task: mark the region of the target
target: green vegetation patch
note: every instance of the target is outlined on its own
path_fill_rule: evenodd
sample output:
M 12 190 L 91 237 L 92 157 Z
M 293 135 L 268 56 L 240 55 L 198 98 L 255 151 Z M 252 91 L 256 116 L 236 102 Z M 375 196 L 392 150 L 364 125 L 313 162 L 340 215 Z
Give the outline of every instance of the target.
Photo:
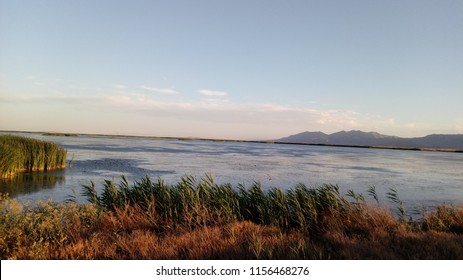
M 46 171 L 65 168 L 67 151 L 62 147 L 54 143 L 25 137 L 9 135 L 2 135 L 0 138 L 0 177 L 11 177 L 18 172 L 29 171 Z
M 129 205 L 139 207 L 144 211 L 153 211 L 162 218 L 165 227 L 172 227 L 180 225 L 190 228 L 205 226 L 220 225 L 232 222 L 249 221 L 260 225 L 273 226 L 283 229 L 296 229 L 311 235 L 318 235 L 330 228 L 338 228 L 345 227 L 345 233 L 350 232 L 352 223 L 345 221 L 352 221 L 352 217 L 364 215 L 368 212 L 368 205 L 363 196 L 350 191 L 346 197 L 341 194 L 337 185 L 325 184 L 312 190 L 301 183 L 286 191 L 276 188 L 265 190 L 257 181 L 249 187 L 241 185 L 235 187 L 230 184 L 216 184 L 212 176 L 207 176 L 198 180 L 191 176 L 184 176 L 176 185 L 168 185 L 160 178 L 153 181 L 148 176 L 130 186 L 125 176 L 118 184 L 111 180 L 105 180 L 102 191 L 99 195 L 94 182 L 83 186 L 83 194 L 88 201 L 104 211 L 117 211 Z M 405 210 L 396 195 L 396 200 L 400 202 L 397 207 L 400 220 L 405 221 Z M 371 192 L 376 196 L 376 192 L 373 188 Z

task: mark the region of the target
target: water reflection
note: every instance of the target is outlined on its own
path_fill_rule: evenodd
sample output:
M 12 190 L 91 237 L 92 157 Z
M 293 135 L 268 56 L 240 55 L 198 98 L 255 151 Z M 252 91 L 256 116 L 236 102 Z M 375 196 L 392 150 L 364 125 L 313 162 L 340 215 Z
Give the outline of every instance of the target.
M 45 172 L 36 172 L 20 173 L 11 178 L 5 179 L 0 179 L 0 193 L 8 193 L 10 197 L 15 197 L 21 194 L 25 194 L 39 192 L 46 189 L 51 189 L 58 185 L 63 185 L 65 182 L 64 170 L 59 171 Z

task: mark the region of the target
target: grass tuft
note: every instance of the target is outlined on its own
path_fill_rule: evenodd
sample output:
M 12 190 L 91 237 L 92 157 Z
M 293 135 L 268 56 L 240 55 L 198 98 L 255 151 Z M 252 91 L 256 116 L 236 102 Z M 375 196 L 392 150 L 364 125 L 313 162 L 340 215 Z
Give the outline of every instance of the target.
M 19 136 L 7 135 L 0 135 L 0 178 L 8 178 L 14 176 L 16 173 L 26 171 L 46 171 L 65 168 L 67 151 L 65 149 L 54 143 Z

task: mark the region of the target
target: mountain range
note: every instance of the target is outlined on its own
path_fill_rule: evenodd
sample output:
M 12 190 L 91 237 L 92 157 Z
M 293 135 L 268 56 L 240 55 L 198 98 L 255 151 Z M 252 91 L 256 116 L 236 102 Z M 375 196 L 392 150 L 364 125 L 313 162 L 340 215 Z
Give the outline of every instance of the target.
M 437 149 L 450 149 L 463 150 L 463 134 L 434 134 L 421 137 L 405 138 L 380 134 L 376 132 L 365 132 L 357 130 L 353 130 L 351 131 L 342 131 L 330 134 L 326 134 L 322 132 L 304 132 L 275 140 L 275 142 L 286 143 L 316 144 L 327 145 L 339 145 L 358 146 L 389 147 Z

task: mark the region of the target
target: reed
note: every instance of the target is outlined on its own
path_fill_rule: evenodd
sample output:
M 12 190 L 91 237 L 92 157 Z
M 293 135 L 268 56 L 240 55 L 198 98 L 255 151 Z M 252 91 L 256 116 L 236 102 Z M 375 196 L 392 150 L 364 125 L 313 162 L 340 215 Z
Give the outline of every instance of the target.
M 83 186 L 83 194 L 89 202 L 104 210 L 114 211 L 128 205 L 134 206 L 136 205 L 147 211 L 154 210 L 164 221 L 169 221 L 170 225 L 175 224 L 183 224 L 192 227 L 203 225 L 222 223 L 238 220 L 240 216 L 237 192 L 228 184 L 220 185 L 215 184 L 212 177 L 208 176 L 198 181 L 190 175 L 182 178 L 178 184 L 169 186 L 160 178 L 156 181 L 152 181 L 148 176 L 136 182 L 131 187 L 124 176 L 118 185 L 108 179 L 104 181 L 102 193 L 99 196 L 94 182 Z
M 66 156 L 67 152 L 65 149 L 54 143 L 19 136 L 7 135 L 0 135 L 0 177 L 6 178 L 14 176 L 16 173 L 26 171 L 47 171 L 57 169 L 65 168 L 66 164 Z
M 117 184 L 108 180 L 104 182 L 101 193 L 97 192 L 95 182 L 88 185 L 83 189 L 91 203 L 79 204 L 72 202 L 57 204 L 50 202 L 40 202 L 35 205 L 20 203 L 0 193 L 0 259 L 224 259 L 463 259 L 463 208 L 443 206 L 423 214 L 423 219 L 415 221 L 413 228 L 398 212 L 396 215 L 350 190 L 344 197 L 336 185 L 324 185 L 312 190 L 301 184 L 287 191 L 276 189 L 265 190 L 258 182 L 248 187 L 233 188 L 230 184 L 216 184 L 211 176 L 199 179 L 187 176 L 174 185 L 168 185 L 162 179 L 152 180 L 147 177 L 130 185 L 125 177 Z
M 265 190 L 257 181 L 249 187 L 239 186 L 235 188 L 229 184 L 216 184 L 212 176 L 207 175 L 206 177 L 198 180 L 190 176 L 183 177 L 177 185 L 168 185 L 160 178 L 156 181 L 152 181 L 148 176 L 139 181 L 135 181 L 131 187 L 124 176 L 118 184 L 109 180 L 105 180 L 101 194 L 98 193 L 94 182 L 83 186 L 83 194 L 89 202 L 105 211 L 115 211 L 128 205 L 141 207 L 144 211 L 154 210 L 162 219 L 167 227 L 180 226 L 185 226 L 192 228 L 200 226 L 217 225 L 231 222 L 248 221 L 262 225 L 276 226 L 283 229 L 296 229 L 317 234 L 333 224 L 328 225 L 326 221 L 332 221 L 332 217 L 344 218 L 347 212 L 356 205 L 349 202 L 340 194 L 338 186 L 326 184 L 316 189 L 310 189 L 302 184 L 286 191 L 276 188 Z

